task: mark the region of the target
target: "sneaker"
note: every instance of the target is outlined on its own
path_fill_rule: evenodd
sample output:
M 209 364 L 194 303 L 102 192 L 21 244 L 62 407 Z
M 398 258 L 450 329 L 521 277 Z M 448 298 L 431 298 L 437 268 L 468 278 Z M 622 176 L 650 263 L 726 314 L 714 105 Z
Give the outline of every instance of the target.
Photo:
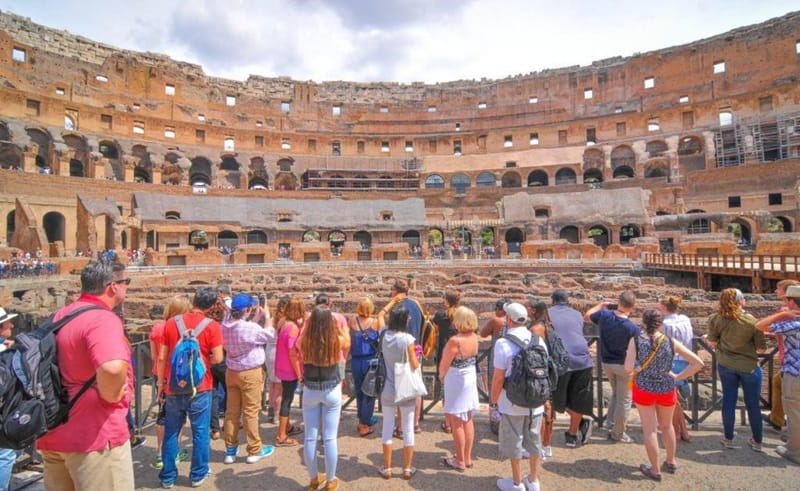
M 255 463 L 259 461 L 263 458 L 271 456 L 274 452 L 274 446 L 270 445 L 266 445 L 262 447 L 260 454 L 252 455 L 247 456 L 246 461 L 249 464 Z
M 210 477 L 211 473 L 210 469 L 209 471 L 204 477 L 197 481 L 192 481 L 191 483 L 191 487 L 195 488 L 199 487 Z
M 159 470 L 163 468 L 163 462 L 162 458 L 159 454 L 155 459 L 152 465 L 155 469 L 159 469 Z
M 540 491 L 540 484 L 538 480 L 534 482 L 533 482 L 529 480 L 529 476 L 525 476 L 522 483 L 525 488 L 526 491 Z
M 753 451 L 758 452 L 762 452 L 762 444 L 760 443 L 755 442 L 755 440 L 751 438 L 748 443 L 748 444 Z
M 185 448 L 181 448 L 178 452 L 175 459 L 176 465 L 180 463 L 181 462 L 185 461 L 189 458 L 188 452 Z
M 169 489 L 173 488 L 174 484 L 175 483 L 167 483 L 162 481 L 160 484 L 163 489 Z
M 544 446 L 543 448 L 542 446 L 542 451 L 541 456 L 543 460 L 545 460 L 552 457 L 553 454 L 551 446 Z
M 579 428 L 581 444 L 583 445 L 587 444 L 592 434 L 592 420 L 588 418 L 583 418 L 579 424 Z
M 565 446 L 569 448 L 576 448 L 577 446 L 577 442 L 578 440 L 577 435 L 571 434 L 569 432 L 565 432 Z
M 762 419 L 765 424 L 774 430 L 780 432 L 782 428 L 782 427 L 772 421 L 769 414 L 762 414 Z
M 140 436 L 136 436 L 131 438 L 131 450 L 134 450 L 140 447 L 145 443 L 146 439 L 145 437 Z
M 778 455 L 796 464 L 800 464 L 800 460 L 798 460 L 794 459 L 789 456 L 789 452 L 788 447 L 780 445 L 782 446 L 777 446 L 775 450 Z
M 233 447 L 226 447 L 226 454 L 223 461 L 226 464 L 233 464 L 238 456 L 238 445 Z
M 526 487 L 522 482 L 519 484 L 515 484 L 512 478 L 501 478 L 496 481 L 497 488 L 503 491 L 526 491 Z
M 609 434 L 609 439 L 616 442 L 627 443 L 635 443 L 635 440 L 626 433 L 621 433 L 623 434 L 619 437 L 615 437 L 611 434 Z
M 723 438 L 720 442 L 723 447 L 727 449 L 735 449 L 738 448 L 734 445 L 733 440 L 729 440 L 725 438 Z

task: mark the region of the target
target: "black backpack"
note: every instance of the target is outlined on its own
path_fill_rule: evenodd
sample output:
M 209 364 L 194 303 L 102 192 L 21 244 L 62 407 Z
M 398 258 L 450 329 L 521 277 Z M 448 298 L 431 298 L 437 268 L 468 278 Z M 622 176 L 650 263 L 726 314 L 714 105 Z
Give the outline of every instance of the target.
M 512 361 L 511 374 L 505 378 L 504 383 L 507 398 L 515 405 L 531 409 L 539 407 L 551 398 L 551 392 L 556 389 L 557 377 L 555 367 L 544 346 L 539 345 L 539 336 L 533 333 L 530 341 L 527 345 L 515 336 L 508 334 L 502 337 L 520 348 L 519 352 L 515 355 Z
M 546 325 L 546 337 L 545 341 L 547 345 L 549 356 L 554 366 L 557 376 L 560 377 L 567 373 L 569 369 L 569 364 L 568 353 L 561 338 L 556 331 L 551 325 Z M 555 390 L 556 386 L 553 386 L 553 390 Z
M 0 354 L 0 448 L 24 449 L 34 443 L 37 438 L 67 421 L 69 411 L 80 396 L 94 384 L 96 376 L 87 381 L 73 399 L 69 400 L 67 392 L 62 383 L 58 364 L 56 338 L 58 330 L 79 315 L 87 311 L 101 309 L 99 306 L 88 306 L 77 309 L 58 321 L 53 321 L 52 315 L 31 332 L 17 335 L 13 346 Z

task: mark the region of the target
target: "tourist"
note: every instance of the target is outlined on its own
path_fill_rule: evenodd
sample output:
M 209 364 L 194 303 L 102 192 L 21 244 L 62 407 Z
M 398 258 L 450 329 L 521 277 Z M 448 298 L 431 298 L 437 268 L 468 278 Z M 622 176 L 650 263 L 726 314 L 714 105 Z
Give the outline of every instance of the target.
M 210 370 L 206 371 L 205 376 L 196 389 L 196 394 L 174 394 L 168 382 L 171 371 L 171 360 L 176 346 L 181 338 L 177 323 L 180 318 L 188 333 L 203 324 L 205 327 L 196 339 L 199 344 L 203 362 L 206 367 L 223 360 L 223 341 L 220 325 L 206 314 L 217 305 L 219 297 L 216 288 L 204 287 L 197 290 L 192 301 L 192 311 L 167 320 L 164 330 L 163 343 L 159 356 L 158 367 L 157 390 L 166 392 L 166 402 L 165 431 L 162 452 L 163 467 L 158 475 L 163 488 L 172 488 L 178 476 L 176 461 L 178 450 L 178 436 L 188 416 L 192 433 L 192 451 L 190 477 L 193 488 L 201 485 L 209 477 L 210 429 L 212 394 L 212 375 Z
M 547 327 L 550 323 L 547 306 L 544 302 L 532 296 L 527 301 L 525 306 L 530 320 L 529 330 L 544 340 L 549 347 L 549 340 L 547 336 Z M 542 454 L 541 456 L 543 460 L 552 457 L 552 440 L 554 420 L 554 414 L 551 400 L 545 401 L 541 428 Z
M 152 328 L 149 337 L 150 351 L 152 359 L 152 374 L 156 380 L 159 372 L 158 364 L 160 351 L 163 344 L 164 328 L 166 321 L 173 317 L 190 311 L 192 307 L 190 299 L 185 295 L 175 295 L 169 299 L 164 309 L 161 321 L 155 323 Z M 165 403 L 165 395 L 163 391 L 159 391 L 157 395 L 158 401 L 158 411 L 156 420 L 157 454 L 155 461 L 153 465 L 157 470 L 163 468 L 162 453 L 162 447 L 164 436 L 164 427 L 166 414 Z M 179 450 L 177 456 L 178 462 L 185 460 L 188 455 L 187 449 L 180 448 L 180 434 L 179 437 Z
M 400 412 L 402 425 L 403 453 L 403 466 L 402 477 L 407 480 L 411 479 L 416 472 L 416 468 L 412 466 L 415 439 L 414 428 L 416 400 L 412 399 L 398 403 L 395 402 L 395 375 L 394 370 L 395 364 L 408 360 L 412 369 L 416 370 L 420 365 L 417 353 L 415 338 L 407 332 L 409 321 L 409 309 L 402 304 L 393 307 L 389 315 L 387 328 L 382 340 L 382 352 L 386 368 L 386 380 L 381 396 L 383 411 L 382 436 L 383 465 L 379 470 L 384 479 L 389 479 L 392 475 L 392 438 L 395 425 L 396 410 Z
M 54 319 L 60 319 L 78 308 L 96 306 L 101 308 L 82 313 L 65 325 L 56 337 L 58 363 L 63 382 L 70 398 L 74 398 L 87 380 L 96 375 L 96 383 L 93 389 L 85 392 L 72 407 L 67 421 L 38 438 L 36 446 L 42 456 L 44 467 L 44 484 L 46 489 L 78 489 L 83 490 L 134 489 L 134 480 L 129 431 L 126 419 L 133 393 L 134 376 L 131 364 L 131 349 L 126 338 L 122 321 L 112 310 L 124 301 L 130 280 L 125 274 L 125 266 L 115 262 L 90 262 L 81 271 L 81 296 L 73 303 L 57 312 Z
M 240 421 L 244 430 L 247 442 L 247 453 L 246 462 L 251 464 L 271 455 L 275 447 L 262 445 L 259 427 L 259 415 L 264 384 L 266 352 L 265 347 L 275 336 L 274 330 L 267 330 L 259 322 L 271 325 L 269 311 L 259 306 L 258 300 L 247 294 L 241 293 L 232 298 L 229 315 L 222 324 L 223 346 L 226 352 L 226 395 L 227 403 L 224 421 L 224 436 L 226 447 L 225 464 L 232 464 L 238 455 Z
M 274 331 L 274 335 L 268 343 L 265 349 L 266 353 L 266 361 L 265 361 L 267 377 L 265 383 L 265 394 L 268 390 L 269 397 L 267 405 L 267 422 L 271 424 L 275 423 L 275 415 L 279 414 L 282 394 L 282 389 L 281 382 L 275 373 L 275 364 L 277 345 L 277 335 L 280 328 L 285 321 L 285 307 L 291 297 L 285 295 L 280 297 L 276 306 L 271 325 L 267 325 L 265 329 Z M 264 399 L 262 395 L 262 406 L 264 406 Z
M 333 311 L 332 306 L 333 304 L 328 294 L 324 293 L 320 293 L 316 296 L 315 305 L 330 310 L 342 337 L 346 338 L 346 343 L 342 344 L 348 348 L 342 350 L 338 364 L 340 375 L 340 379 L 344 382 L 345 378 L 346 364 L 350 343 L 350 336 L 348 324 L 346 317 L 340 312 Z
M 292 436 L 301 433 L 302 429 L 289 423 L 290 410 L 298 384 L 303 375 L 297 343 L 298 338 L 305 319 L 305 307 L 301 299 L 294 295 L 287 303 L 285 310 L 285 320 L 278 330 L 275 363 L 275 374 L 281 381 L 282 388 L 281 390 L 282 396 L 279 413 L 279 425 L 276 437 L 276 446 L 294 446 L 300 443 Z
M 783 381 L 782 404 L 787 417 L 788 427 L 788 437 L 786 446 L 776 446 L 776 453 L 782 457 L 796 464 L 800 464 L 800 285 L 788 285 L 785 291 L 788 310 L 782 310 L 758 321 L 756 327 L 762 331 L 768 331 L 774 334 L 780 334 L 784 337 L 785 353 L 785 360 L 782 366 Z
M 443 350 L 438 372 L 444 387 L 444 411 L 447 424 L 452 430 L 455 449 L 454 456 L 442 459 L 445 465 L 460 472 L 473 467 L 472 452 L 474 433 L 473 412 L 480 409 L 477 385 L 476 365 L 479 348 L 479 339 L 476 333 L 477 327 L 477 316 L 471 309 L 461 306 L 454 310 L 451 317 L 453 326 L 457 334 L 449 338 Z
M 6 448 L 0 448 L 0 490 L 8 490 L 14 463 L 18 455 L 17 450 Z M 10 339 L 13 329 L 12 319 L 18 316 L 15 314 L 9 313 L 4 309 L 0 307 L 0 353 L 4 351 L 9 347 L 13 346 L 13 340 Z
M 774 373 L 771 381 L 772 393 L 770 404 L 771 410 L 769 414 L 762 415 L 763 421 L 779 432 L 786 423 L 782 402 L 782 372 Z M 787 288 L 792 285 L 800 285 L 800 281 L 786 279 L 778 282 L 776 286 L 776 297 L 785 304 L 780 308 L 779 312 L 791 309 L 790 302 L 785 293 Z M 766 331 L 766 336 L 776 338 L 778 349 L 778 362 L 782 367 L 785 362 L 785 347 L 784 336 L 781 334 L 773 334 L 769 331 Z
M 212 440 L 219 440 L 221 437 L 220 414 L 223 413 L 226 406 L 226 397 L 227 393 L 226 382 L 226 375 L 227 367 L 225 359 L 225 352 L 223 348 L 223 358 L 221 362 L 213 364 L 210 368 L 212 379 L 212 395 L 210 429 L 210 436 Z M 218 286 L 218 298 L 215 304 L 211 308 L 206 311 L 206 316 L 216 321 L 221 324 L 227 317 L 229 313 L 229 307 L 231 300 L 231 290 L 228 284 L 223 284 Z
M 338 488 L 339 480 L 336 476 L 338 457 L 338 447 L 337 442 L 342 400 L 342 376 L 339 366 L 342 351 L 348 350 L 349 336 L 343 334 L 337 321 L 330 309 L 323 306 L 316 306 L 311 314 L 298 340 L 299 351 L 303 361 L 303 371 L 302 382 L 304 387 L 302 396 L 303 418 L 305 426 L 304 459 L 310 480 L 309 489 L 319 489 L 323 481 L 328 480 L 325 489 L 334 490 Z M 317 440 L 321 430 L 325 459 L 325 474 L 321 479 L 317 464 Z
M 408 295 L 409 286 L 406 280 L 400 279 L 396 279 L 393 283 L 390 290 L 391 298 L 390 302 L 378 313 L 379 327 L 384 327 L 386 315 L 396 306 L 402 305 L 408 310 L 408 322 L 407 333 L 414 338 L 416 347 L 415 350 L 417 357 L 421 356 L 422 350 L 422 345 L 421 332 L 423 320 L 423 312 L 419 303 Z M 422 397 L 418 397 L 416 403 L 414 414 L 415 419 L 412 430 L 416 433 L 421 433 L 421 428 L 419 423 L 422 407 Z M 398 412 L 398 425 L 394 432 L 397 438 L 401 438 L 402 417 Z
M 359 302 L 356 309 L 356 315 L 350 319 L 351 339 L 351 369 L 357 406 L 358 428 L 359 436 L 365 437 L 374 432 L 373 427 L 377 422 L 377 418 L 374 414 L 375 399 L 364 394 L 361 389 L 362 382 L 371 362 L 378 354 L 378 336 L 377 319 L 373 318 L 374 304 L 370 298 L 364 297 Z
M 708 318 L 708 340 L 716 350 L 716 358 L 719 377 L 722 387 L 722 413 L 724 436 L 720 443 L 726 448 L 734 450 L 734 436 L 735 414 L 738 397 L 738 388 L 742 387 L 745 405 L 752 434 L 748 444 L 753 451 L 761 452 L 763 422 L 761 418 L 759 397 L 761 392 L 762 374 L 758 361 L 758 351 L 766 349 L 765 335 L 755 327 L 756 319 L 742 310 L 741 292 L 733 288 L 726 288 L 720 294 L 718 310 Z
M 649 463 L 640 465 L 639 469 L 647 477 L 656 481 L 662 481 L 661 470 L 674 474 L 678 468 L 675 455 L 676 445 L 676 437 L 673 426 L 673 412 L 677 398 L 675 383 L 687 379 L 702 368 L 703 364 L 701 359 L 677 339 L 672 339 L 660 332 L 662 327 L 663 315 L 658 309 L 647 309 L 642 316 L 643 332 L 630 340 L 624 365 L 626 370 L 633 375 L 632 398 L 637 407 L 642 426 L 643 440 Z M 673 360 L 676 353 L 681 355 L 687 364 L 678 374 L 672 372 Z M 657 429 L 661 432 L 667 459 L 659 465 L 659 453 Z
M 492 379 L 494 372 L 494 347 L 497 339 L 506 333 L 506 315 L 503 309 L 504 305 L 510 302 L 507 298 L 501 298 L 495 302 L 493 314 L 484 324 L 478 332 L 480 337 L 491 337 L 491 349 L 487 358 L 487 366 L 486 383 L 489 388 L 492 384 Z M 489 427 L 491 432 L 497 434 L 499 430 L 499 421 L 495 421 L 489 418 Z
M 437 366 L 441 366 L 442 357 L 442 353 L 449 339 L 458 332 L 452 324 L 453 315 L 456 309 L 459 305 L 460 295 L 456 290 L 448 289 L 444 295 L 444 303 L 445 309 L 436 311 L 432 319 L 432 323 L 436 326 L 438 335 L 435 361 L 436 359 Z M 451 433 L 452 428 L 447 418 L 441 425 L 442 430 L 446 433 Z M 444 378 L 441 372 L 438 375 L 440 380 Z
M 629 341 L 639 334 L 639 329 L 629 318 L 635 306 L 635 297 L 633 291 L 624 291 L 620 296 L 616 305 L 606 301 L 602 301 L 587 311 L 584 315 L 584 320 L 594 322 L 599 327 L 599 342 L 601 350 L 601 359 L 611 387 L 611 395 L 607 417 L 608 438 L 616 442 L 633 443 L 634 439 L 626 433 L 627 418 L 631 405 L 631 392 L 629 386 L 630 375 L 624 370 L 624 362 Z
M 591 435 L 592 425 L 593 400 L 592 389 L 594 361 L 583 332 L 584 320 L 580 312 L 570 306 L 568 294 L 564 289 L 555 289 L 551 295 L 552 305 L 548 311 L 553 330 L 560 338 L 567 352 L 568 362 L 568 371 L 559 377 L 556 389 L 553 393 L 552 403 L 554 412 L 567 412 L 570 419 L 569 426 L 565 433 L 565 446 L 572 448 L 587 444 Z
M 686 315 L 677 313 L 682 299 L 674 295 L 669 295 L 662 299 L 659 306 L 664 315 L 663 322 L 663 331 L 669 338 L 679 342 L 689 350 L 693 350 L 694 331 L 690 320 Z M 691 392 L 688 380 L 681 380 L 676 383 L 676 388 L 680 397 L 676 398 L 675 407 L 673 413 L 673 426 L 676 438 L 688 443 L 691 439 L 681 405 L 681 397 L 688 398 Z M 672 373 L 677 375 L 685 370 L 689 362 L 683 358 L 682 354 L 676 350 L 672 364 Z
M 515 405 L 508 399 L 504 386 L 505 378 L 511 375 L 513 359 L 521 349 L 511 341 L 501 337 L 494 346 L 495 373 L 492 382 L 490 411 L 498 411 L 500 415 L 499 437 L 498 442 L 501 456 L 510 459 L 512 478 L 498 478 L 496 485 L 502 491 L 537 491 L 541 488 L 538 475 L 542 455 L 541 422 L 544 411 L 544 405 L 532 409 Z M 517 302 L 504 305 L 508 327 L 507 336 L 514 336 L 526 345 L 532 341 L 532 332 L 527 328 L 528 316 L 526 308 Z M 525 453 L 528 453 L 529 469 L 528 475 L 523 478 L 521 465 Z M 544 338 L 539 338 L 539 344 L 546 347 Z

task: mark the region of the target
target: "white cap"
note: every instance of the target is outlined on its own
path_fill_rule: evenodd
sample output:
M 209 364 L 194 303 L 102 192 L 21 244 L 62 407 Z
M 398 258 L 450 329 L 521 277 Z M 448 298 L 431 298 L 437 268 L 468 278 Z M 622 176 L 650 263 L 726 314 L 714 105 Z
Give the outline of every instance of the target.
M 503 309 L 506 313 L 509 319 L 516 323 L 521 325 L 526 323 L 528 320 L 528 316 L 527 309 L 522 305 L 518 303 L 508 303 L 504 305 Z
M 18 316 L 18 314 L 13 314 L 6 312 L 6 310 L 2 308 L 0 308 L 0 324 L 1 324 L 14 318 Z
M 791 285 L 787 287 L 785 292 L 785 296 L 791 298 L 800 298 L 800 285 Z

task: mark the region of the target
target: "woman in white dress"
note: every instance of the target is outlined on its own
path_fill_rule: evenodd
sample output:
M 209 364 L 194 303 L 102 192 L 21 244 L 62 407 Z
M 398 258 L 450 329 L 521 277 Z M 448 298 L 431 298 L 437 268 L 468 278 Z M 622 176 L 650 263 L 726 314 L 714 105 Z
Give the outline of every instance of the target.
M 439 367 L 440 378 L 444 383 L 445 397 L 444 410 L 447 423 L 451 426 L 455 447 L 454 456 L 443 458 L 443 464 L 460 472 L 473 467 L 472 452 L 474 437 L 473 411 L 480 409 L 477 386 L 476 365 L 479 346 L 479 339 L 476 333 L 477 327 L 477 318 L 475 313 L 467 307 L 461 306 L 454 311 L 452 323 L 458 333 L 449 339 L 443 351 Z

